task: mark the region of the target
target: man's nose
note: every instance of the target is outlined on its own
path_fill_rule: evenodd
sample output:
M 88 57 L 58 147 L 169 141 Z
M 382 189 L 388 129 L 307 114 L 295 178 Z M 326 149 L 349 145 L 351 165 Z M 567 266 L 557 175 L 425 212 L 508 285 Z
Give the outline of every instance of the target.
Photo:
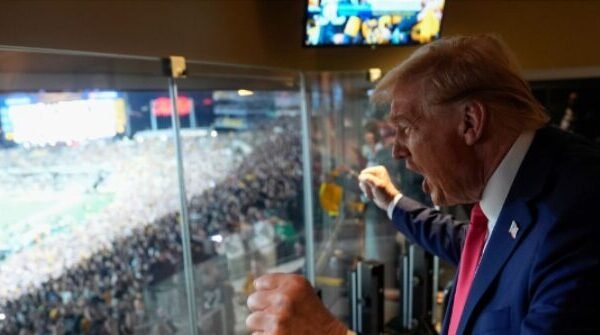
M 403 144 L 396 141 L 393 146 L 393 157 L 396 159 L 403 159 L 407 157 L 408 157 L 409 153 L 407 147 Z

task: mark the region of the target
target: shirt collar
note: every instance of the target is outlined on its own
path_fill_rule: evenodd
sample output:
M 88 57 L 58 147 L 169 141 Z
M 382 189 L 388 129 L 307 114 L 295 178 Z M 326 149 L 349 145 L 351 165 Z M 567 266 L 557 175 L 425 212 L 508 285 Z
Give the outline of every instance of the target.
M 492 175 L 485 187 L 480 204 L 483 212 L 488 219 L 488 232 L 491 232 L 498 218 L 507 196 L 521 164 L 533 140 L 534 134 L 533 130 L 523 133 L 519 136 Z

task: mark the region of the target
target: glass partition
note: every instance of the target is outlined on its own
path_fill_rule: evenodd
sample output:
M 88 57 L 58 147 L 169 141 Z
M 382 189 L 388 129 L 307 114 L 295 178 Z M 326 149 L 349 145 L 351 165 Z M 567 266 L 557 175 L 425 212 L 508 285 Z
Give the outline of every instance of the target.
M 0 219 L 0 334 L 30 333 L 167 334 L 245 334 L 246 298 L 252 291 L 252 280 L 266 271 L 309 273 L 314 264 L 305 257 L 312 245 L 305 213 L 310 213 L 312 204 L 310 164 L 302 79 L 298 72 L 187 61 L 187 78 L 169 78 L 164 72 L 167 64 L 162 59 L 41 49 L 2 47 L 0 51 L 0 203 L 2 215 Z
M 168 283 L 173 287 L 183 287 L 183 280 L 171 277 L 181 265 L 182 247 L 174 228 L 178 226 L 178 183 L 176 171 L 175 144 L 168 127 L 155 127 L 151 120 L 164 117 L 159 102 L 169 97 L 168 80 L 162 73 L 160 59 L 50 50 L 2 47 L 0 51 L 0 200 L 0 237 L 0 334 L 94 333 L 128 334 L 189 327 L 186 320 L 170 320 L 169 311 L 178 301 L 155 304 L 162 296 L 160 291 L 152 288 Z M 187 311 L 184 305 L 178 310 L 185 315 Z
M 372 260 L 384 265 L 383 284 L 383 319 L 385 332 L 391 334 L 412 331 L 419 327 L 437 325 L 441 322 L 444 286 L 450 281 L 454 270 L 445 264 L 440 267 L 438 261 L 409 242 L 393 227 L 386 214 L 364 196 L 358 186 L 358 173 L 367 166 L 384 165 L 404 194 L 431 206 L 431 200 L 421 189 L 422 177 L 407 170 L 404 161 L 392 159 L 392 151 L 395 129 L 387 120 L 388 106 L 377 106 L 369 102 L 369 95 L 375 84 L 368 80 L 369 75 L 365 72 L 307 73 L 308 110 L 311 115 L 312 153 L 315 175 L 315 208 L 316 282 L 323 293 L 323 300 L 334 313 L 348 325 L 352 325 L 352 298 L 350 273 L 357 268 L 357 262 Z M 460 209 L 447 209 L 442 210 L 457 212 L 459 218 L 464 216 Z
M 253 280 L 265 272 L 303 272 L 305 264 L 305 229 L 303 200 L 302 131 L 300 79 L 298 72 L 223 65 L 189 61 L 187 65 L 187 78 L 176 81 L 180 99 L 194 99 L 189 116 L 182 118 L 181 138 L 183 153 L 182 157 L 189 216 L 194 285 L 200 334 L 245 334 L 246 299 L 253 291 Z M 171 292 L 183 301 L 185 291 Z
M 419 179 L 390 157 L 393 129 L 386 121 L 387 110 L 369 104 L 368 94 L 373 85 L 364 73 L 301 73 L 290 70 L 225 65 L 187 60 L 186 77 L 172 78 L 165 74 L 166 62 L 158 58 L 72 52 L 56 50 L 1 47 L 0 52 L 0 256 L 0 334 L 31 333 L 186 334 L 245 334 L 246 298 L 253 292 L 252 281 L 263 273 L 278 271 L 302 273 L 317 286 L 326 305 L 343 321 L 350 325 L 349 274 L 360 260 L 373 259 L 385 264 L 385 320 L 391 330 L 395 319 L 403 315 L 399 280 L 402 258 L 409 253 L 407 242 L 393 230 L 384 214 L 359 193 L 357 177 L 362 168 L 375 164 L 386 164 L 406 194 L 426 202 L 421 196 Z M 448 277 L 452 270 L 442 267 L 437 277 Z

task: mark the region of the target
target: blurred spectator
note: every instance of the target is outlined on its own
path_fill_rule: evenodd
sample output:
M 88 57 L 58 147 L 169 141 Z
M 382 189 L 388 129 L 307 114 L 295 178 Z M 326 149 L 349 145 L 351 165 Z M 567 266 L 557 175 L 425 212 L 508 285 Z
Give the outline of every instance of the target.
M 360 154 L 362 158 L 361 161 L 361 168 L 373 166 L 377 165 L 376 157 L 378 152 L 383 148 L 383 146 L 380 140 L 380 133 L 378 124 L 375 122 L 368 122 L 364 129 L 364 138 L 363 136 L 364 143 L 361 148 Z
M 592 96 L 589 91 L 582 94 L 576 92 L 571 92 L 568 97 L 567 101 L 567 105 L 559 126 L 562 129 L 575 133 L 593 141 L 600 142 L 600 101 L 597 96 Z

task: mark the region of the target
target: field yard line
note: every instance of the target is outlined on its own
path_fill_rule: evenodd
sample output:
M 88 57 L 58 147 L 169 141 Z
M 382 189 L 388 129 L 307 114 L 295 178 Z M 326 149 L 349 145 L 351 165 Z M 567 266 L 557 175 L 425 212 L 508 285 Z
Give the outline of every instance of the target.
M 46 217 L 46 218 L 65 210 L 70 207 L 73 207 L 76 203 L 81 201 L 81 196 L 69 196 L 71 197 L 61 199 L 60 203 L 59 205 L 50 207 L 49 209 L 35 214 L 27 219 L 27 221 L 32 221 Z

